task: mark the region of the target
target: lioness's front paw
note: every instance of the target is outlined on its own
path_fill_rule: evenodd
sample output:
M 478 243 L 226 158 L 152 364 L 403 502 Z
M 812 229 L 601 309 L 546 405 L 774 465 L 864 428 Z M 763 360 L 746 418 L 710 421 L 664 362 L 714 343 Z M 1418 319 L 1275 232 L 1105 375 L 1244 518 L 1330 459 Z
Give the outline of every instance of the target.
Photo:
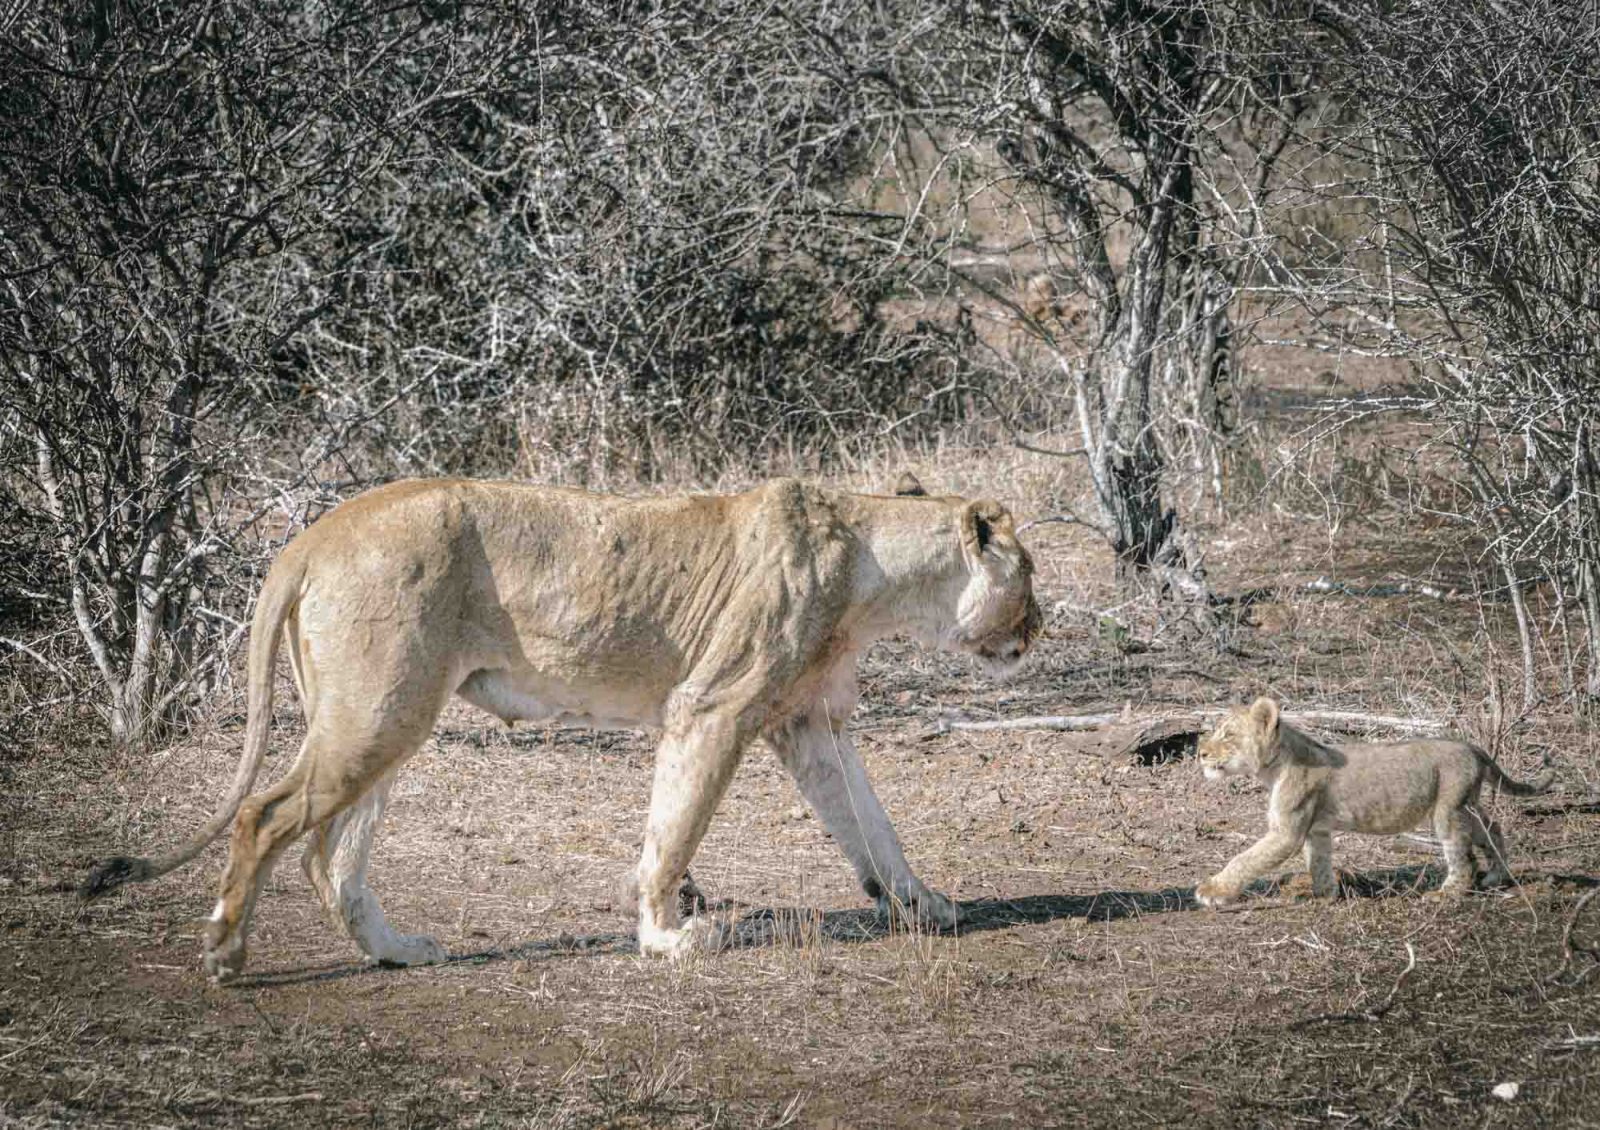
M 679 959 L 697 951 L 712 952 L 722 947 L 722 933 L 714 923 L 698 916 L 689 918 L 681 927 L 674 929 L 662 929 L 641 924 L 638 940 L 641 954 L 645 956 Z
M 1217 877 L 1213 876 L 1198 884 L 1195 890 L 1195 898 L 1203 906 L 1213 908 L 1222 906 L 1236 900 L 1240 893 L 1221 883 Z
M 445 948 L 433 937 L 426 935 L 404 935 L 396 934 L 368 952 L 367 961 L 372 964 L 402 967 L 441 963 L 447 960 L 448 954 Z
M 880 895 L 877 900 L 878 914 L 884 921 L 931 929 L 937 932 L 952 931 L 959 923 L 959 910 L 951 900 L 939 893 L 924 888 L 905 901 L 889 894 Z

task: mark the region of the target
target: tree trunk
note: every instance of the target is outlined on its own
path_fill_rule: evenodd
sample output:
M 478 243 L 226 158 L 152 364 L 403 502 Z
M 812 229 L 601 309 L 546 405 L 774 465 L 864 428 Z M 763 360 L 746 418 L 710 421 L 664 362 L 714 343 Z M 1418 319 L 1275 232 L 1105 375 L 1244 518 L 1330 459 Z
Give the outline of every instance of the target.
M 1161 338 L 1172 233 L 1178 208 L 1188 200 L 1188 153 L 1177 141 L 1155 145 L 1152 160 L 1167 161 L 1158 191 L 1143 214 L 1145 220 L 1125 271 L 1124 292 L 1108 373 L 1102 370 L 1098 452 L 1091 446 L 1092 462 L 1098 465 L 1093 477 L 1101 510 L 1112 535 L 1120 575 L 1125 577 L 1173 560 L 1170 545 L 1176 524 L 1175 514 L 1163 505 L 1164 460 L 1156 442 L 1151 383 L 1155 350 Z
M 1175 512 L 1162 506 L 1161 496 L 1162 464 L 1159 453 L 1147 429 L 1132 451 L 1109 451 L 1104 477 L 1108 488 L 1102 501 L 1111 531 L 1119 576 L 1126 579 L 1138 571 L 1151 569 L 1161 562 L 1175 528 Z

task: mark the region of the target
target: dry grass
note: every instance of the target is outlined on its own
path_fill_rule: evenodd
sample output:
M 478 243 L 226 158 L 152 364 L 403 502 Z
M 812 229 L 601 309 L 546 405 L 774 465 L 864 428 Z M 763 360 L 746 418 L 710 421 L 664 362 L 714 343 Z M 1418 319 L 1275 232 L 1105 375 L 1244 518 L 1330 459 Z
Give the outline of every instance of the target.
M 372 878 L 396 926 L 438 934 L 454 958 L 441 967 L 393 972 L 361 967 L 291 863 L 279 868 L 261 902 L 247 977 L 224 990 L 203 981 L 197 939 L 221 856 L 83 911 L 62 891 L 96 855 L 176 841 L 203 820 L 236 758 L 242 719 L 226 712 L 182 745 L 139 760 L 111 756 L 87 723 L 50 727 L 0 761 L 0 1124 L 654 1126 L 1076 1125 L 1108 1118 L 1154 1124 L 1593 1125 L 1600 1106 L 1600 974 L 1589 976 L 1600 910 L 1566 929 L 1600 859 L 1600 740 L 1557 711 L 1512 727 L 1493 688 L 1515 685 L 1514 630 L 1498 609 L 1415 597 L 1356 599 L 1297 591 L 1312 576 L 1455 575 L 1460 550 L 1441 533 L 1403 533 L 1369 503 L 1353 504 L 1336 538 L 1282 479 L 1230 526 L 1206 529 L 1212 583 L 1222 592 L 1279 585 L 1282 599 L 1254 605 L 1235 654 L 1217 656 L 1149 604 L 1122 608 L 1132 641 L 1099 639 L 1092 611 L 1115 603 L 1102 551 L 1079 530 L 1049 525 L 1031 533 L 1051 633 L 1031 667 L 1008 685 L 987 684 L 966 664 L 889 643 L 868 656 L 857 741 L 919 872 L 963 902 L 968 922 L 955 937 L 884 928 L 867 909 L 845 864 L 770 754 L 753 753 L 736 778 L 694 868 L 740 944 L 677 965 L 642 960 L 611 891 L 639 849 L 651 751 L 639 736 L 504 727 L 454 707 L 399 784 Z M 1495 747 L 1513 771 L 1531 771 L 1543 746 L 1562 769 L 1565 793 L 1527 803 L 1498 802 L 1523 886 L 1450 904 L 1420 895 L 1440 878 L 1433 849 L 1408 840 L 1340 837 L 1335 862 L 1352 877 L 1350 897 L 1326 904 L 1265 896 L 1238 914 L 1196 910 L 1190 888 L 1260 831 L 1264 798 L 1249 785 L 1207 785 L 1190 762 L 1138 767 L 1109 757 L 1091 734 L 926 734 L 940 708 L 975 716 L 1217 704 L 1264 691 L 1291 703 L 1444 716 Z M 906 464 L 943 490 L 1000 495 L 1037 514 L 1082 491 L 1072 466 L 1025 454 L 946 447 L 863 455 L 843 479 L 878 487 Z M 273 771 L 286 764 L 298 723 L 281 705 Z M 1511 1103 L 1490 1093 L 1504 1081 L 1521 1084 Z

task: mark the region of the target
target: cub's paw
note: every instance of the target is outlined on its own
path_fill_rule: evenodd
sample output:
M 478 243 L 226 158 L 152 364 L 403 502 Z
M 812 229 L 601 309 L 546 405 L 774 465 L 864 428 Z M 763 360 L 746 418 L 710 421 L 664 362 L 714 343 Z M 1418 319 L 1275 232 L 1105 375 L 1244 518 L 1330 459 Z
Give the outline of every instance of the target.
M 1222 883 L 1214 876 L 1199 883 L 1195 890 L 1196 901 L 1207 908 L 1218 908 L 1237 900 L 1240 892 L 1230 889 Z

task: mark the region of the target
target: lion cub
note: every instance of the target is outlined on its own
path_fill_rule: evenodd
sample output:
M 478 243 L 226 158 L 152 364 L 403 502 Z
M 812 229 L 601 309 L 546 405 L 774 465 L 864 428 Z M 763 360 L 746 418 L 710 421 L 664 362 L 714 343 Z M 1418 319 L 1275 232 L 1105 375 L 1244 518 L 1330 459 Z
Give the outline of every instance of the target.
M 1201 904 L 1214 907 L 1238 897 L 1246 886 L 1302 849 L 1315 896 L 1331 896 L 1337 886 L 1331 860 L 1331 831 L 1398 834 L 1429 818 L 1443 848 L 1448 872 L 1442 891 L 1457 894 L 1473 885 L 1472 847 L 1481 847 L 1489 858 L 1485 886 L 1507 882 L 1506 843 L 1497 825 L 1484 819 L 1478 808 L 1478 793 L 1487 779 L 1514 796 L 1528 796 L 1547 791 L 1555 774 L 1548 770 L 1530 785 L 1510 779 L 1479 749 L 1462 741 L 1436 739 L 1330 747 L 1280 721 L 1279 704 L 1261 697 L 1250 708 L 1234 710 L 1199 744 L 1198 751 L 1206 778 L 1252 773 L 1270 789 L 1267 834 L 1195 889 Z

